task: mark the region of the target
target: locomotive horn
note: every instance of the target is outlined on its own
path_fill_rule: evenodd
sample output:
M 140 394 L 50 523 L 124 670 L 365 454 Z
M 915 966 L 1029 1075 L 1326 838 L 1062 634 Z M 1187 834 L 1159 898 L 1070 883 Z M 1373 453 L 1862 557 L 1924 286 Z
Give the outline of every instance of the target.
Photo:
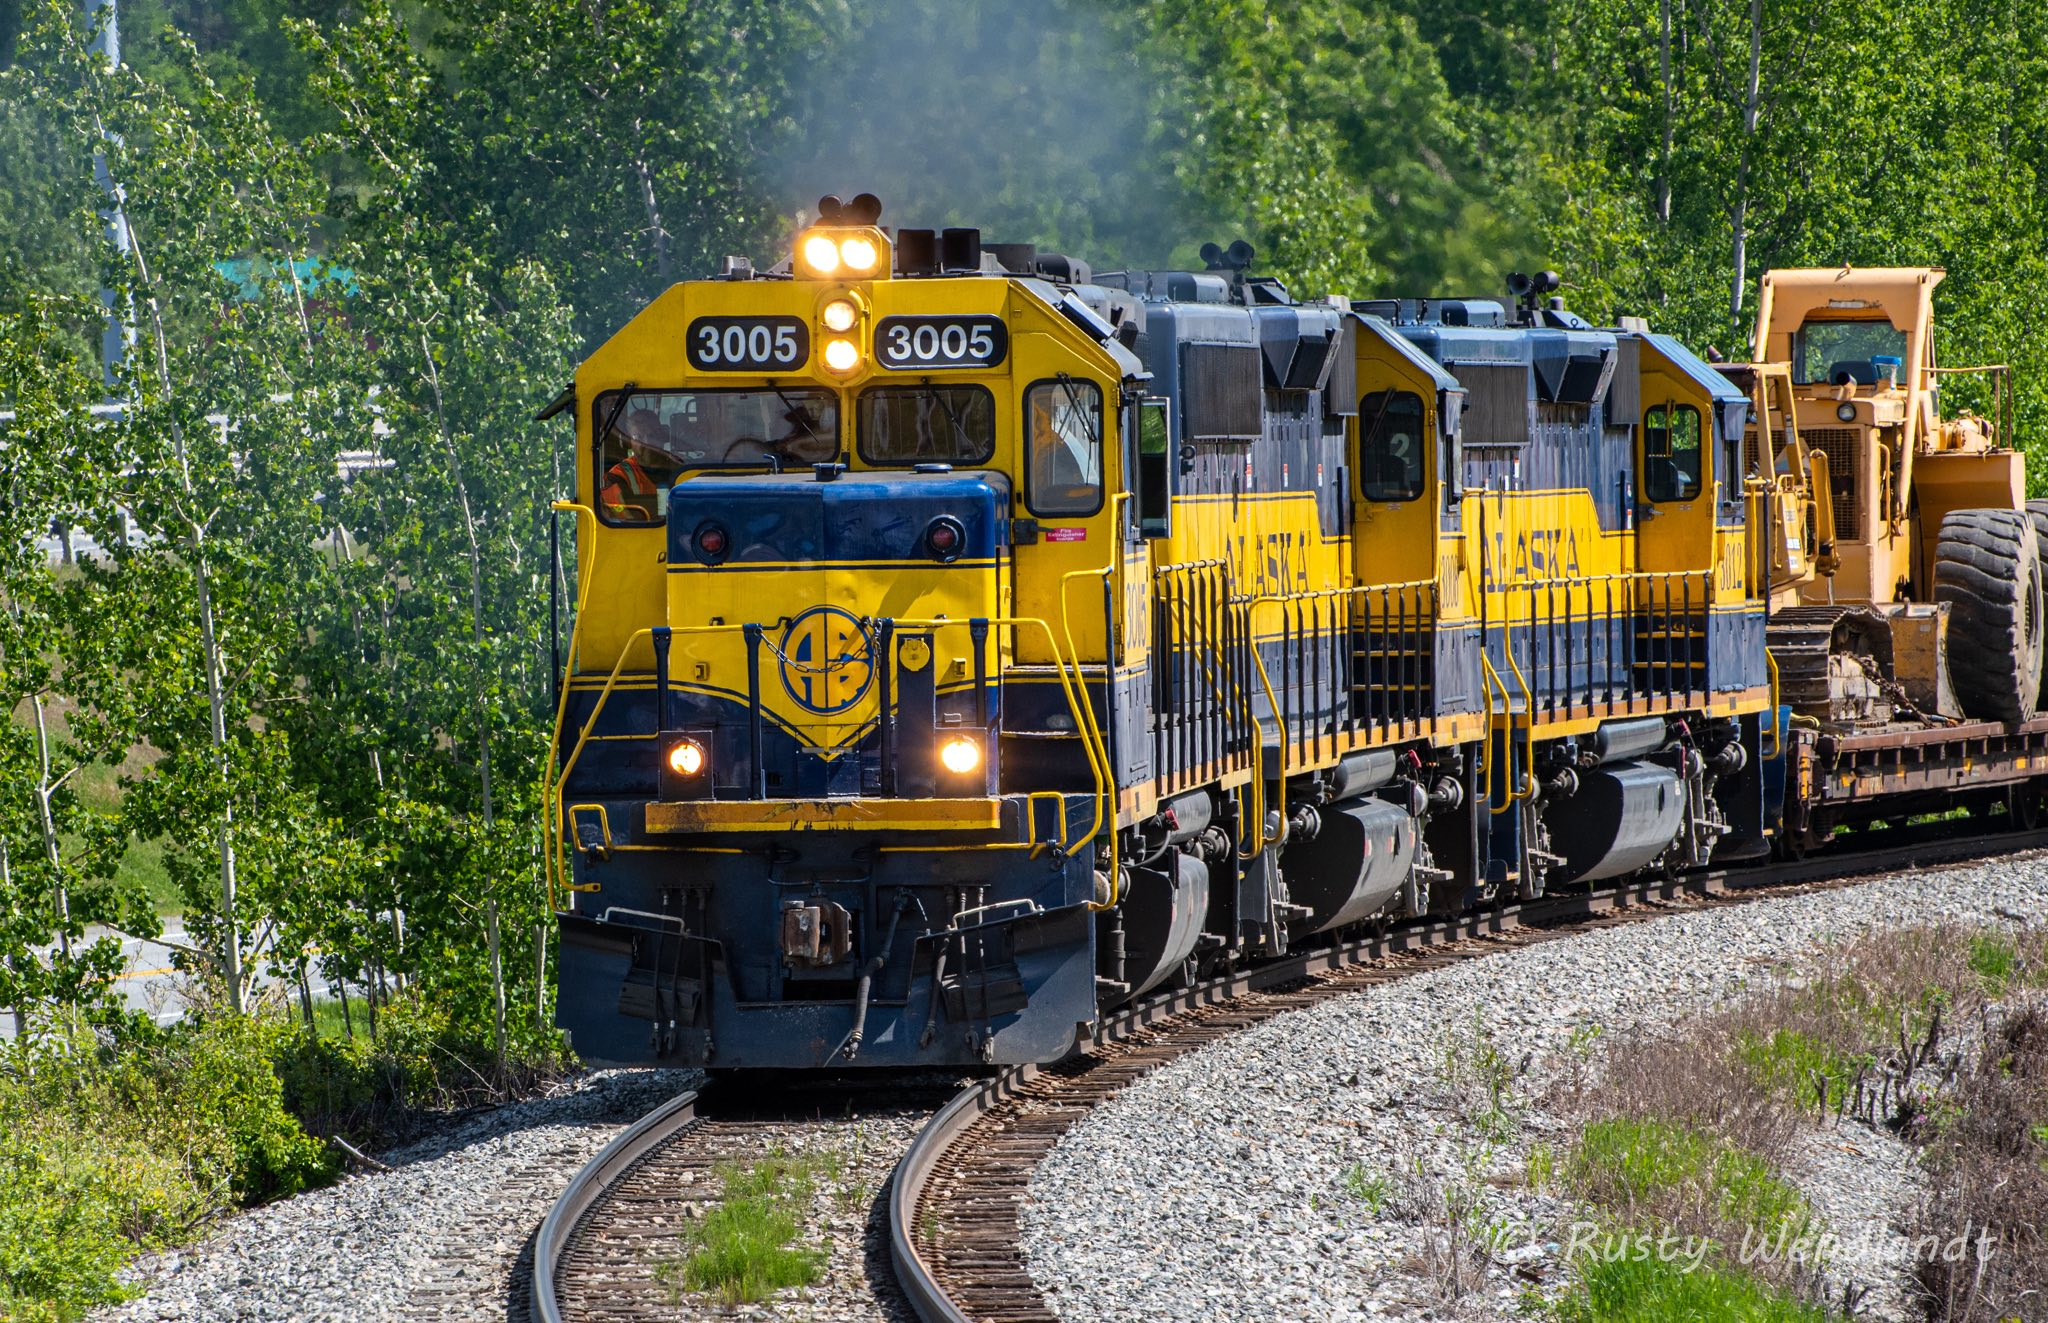
M 827 223 L 838 222 L 846 206 L 836 194 L 826 194 L 819 199 L 816 210 L 819 221 Z
M 874 193 L 862 192 L 843 208 L 842 218 L 853 224 L 872 225 L 878 221 L 882 211 L 882 202 Z

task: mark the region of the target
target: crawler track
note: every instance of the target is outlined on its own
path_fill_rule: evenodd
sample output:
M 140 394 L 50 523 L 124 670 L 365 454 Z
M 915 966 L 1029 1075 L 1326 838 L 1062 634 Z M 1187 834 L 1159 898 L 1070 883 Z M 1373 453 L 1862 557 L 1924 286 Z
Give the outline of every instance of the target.
M 2048 831 L 1939 836 L 1794 862 L 1637 883 L 1583 895 L 1546 898 L 1486 914 L 1404 927 L 1387 935 L 1295 957 L 1148 1001 L 1104 1022 L 1091 1049 L 1052 1067 L 1020 1066 L 962 1092 L 935 1115 L 900 1162 L 889 1196 L 890 1251 L 897 1279 L 916 1316 L 930 1323 L 1056 1323 L 1022 1260 L 1018 1214 L 1035 1167 L 1075 1122 L 1132 1082 L 1193 1049 L 1286 1012 L 1376 984 L 1562 936 L 1691 908 L 1853 885 L 1858 878 L 2048 847 Z

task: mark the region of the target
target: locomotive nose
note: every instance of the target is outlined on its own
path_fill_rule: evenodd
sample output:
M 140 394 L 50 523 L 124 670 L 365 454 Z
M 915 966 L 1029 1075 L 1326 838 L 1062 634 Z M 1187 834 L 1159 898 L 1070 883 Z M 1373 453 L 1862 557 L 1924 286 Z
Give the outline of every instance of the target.
M 999 616 L 1008 493 L 1002 476 L 930 466 L 908 471 L 850 473 L 835 463 L 804 473 L 699 476 L 676 484 L 669 501 L 669 623 L 687 641 L 692 629 L 727 630 L 722 642 L 678 643 L 678 657 L 705 670 L 678 675 L 679 685 L 736 701 L 712 705 L 716 795 L 766 798 L 810 794 L 983 794 L 993 790 L 994 759 L 958 748 L 964 737 L 984 747 L 996 704 L 998 645 L 987 622 Z M 742 646 L 730 627 L 742 626 L 748 656 L 713 656 Z

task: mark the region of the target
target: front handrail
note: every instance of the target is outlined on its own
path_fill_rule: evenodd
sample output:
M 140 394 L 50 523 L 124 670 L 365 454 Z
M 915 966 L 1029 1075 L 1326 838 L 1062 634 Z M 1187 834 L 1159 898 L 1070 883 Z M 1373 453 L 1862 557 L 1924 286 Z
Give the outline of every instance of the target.
M 588 548 L 589 564 L 579 564 L 576 602 L 570 638 L 564 657 L 548 754 L 551 761 L 560 746 L 561 733 L 566 717 L 570 688 L 581 641 L 580 635 L 590 588 L 595 578 L 594 569 L 599 540 L 591 535 L 597 524 L 594 510 L 575 501 L 556 500 L 550 508 L 557 512 L 576 513 L 579 562 Z M 542 776 L 543 846 L 546 871 L 544 880 L 550 912 L 557 911 L 555 858 L 561 846 L 561 830 L 552 777 L 544 771 Z
M 1044 633 L 1062 690 L 1089 763 L 1094 785 L 1095 815 L 1086 833 L 1070 840 L 1063 798 L 1059 817 L 1062 855 L 1073 857 L 1101 832 L 1111 796 L 1109 763 L 1104 740 L 1085 693 L 1079 659 L 1063 654 L 1050 623 L 1039 617 L 978 618 L 986 625 L 1005 628 L 1034 627 Z M 621 676 L 632 648 L 643 638 L 651 636 L 655 627 L 639 629 L 624 642 L 587 717 L 583 719 L 575 742 L 558 775 L 544 780 L 543 795 L 548 835 L 543 839 L 548 858 L 548 898 L 553 907 L 558 888 L 577 889 L 567 881 L 567 840 L 557 819 L 569 780 Z M 895 619 L 896 628 L 919 630 L 972 627 L 975 619 Z M 672 635 L 700 635 L 745 632 L 747 624 L 670 627 Z M 559 749 L 569 686 L 565 682 L 563 706 L 558 715 L 554 749 Z

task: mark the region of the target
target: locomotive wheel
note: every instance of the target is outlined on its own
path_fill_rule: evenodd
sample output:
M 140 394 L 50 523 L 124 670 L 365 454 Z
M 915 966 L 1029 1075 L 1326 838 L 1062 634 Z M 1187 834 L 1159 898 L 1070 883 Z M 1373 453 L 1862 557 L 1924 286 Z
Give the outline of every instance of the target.
M 2026 511 L 1983 509 L 1952 512 L 1942 521 L 1933 572 L 1935 601 L 1950 603 L 1949 665 L 1957 697 L 1966 714 L 1979 719 L 2015 723 L 2026 721 L 2035 711 L 2040 690 L 2043 643 L 2043 592 L 2040 549 L 2033 515 Z

